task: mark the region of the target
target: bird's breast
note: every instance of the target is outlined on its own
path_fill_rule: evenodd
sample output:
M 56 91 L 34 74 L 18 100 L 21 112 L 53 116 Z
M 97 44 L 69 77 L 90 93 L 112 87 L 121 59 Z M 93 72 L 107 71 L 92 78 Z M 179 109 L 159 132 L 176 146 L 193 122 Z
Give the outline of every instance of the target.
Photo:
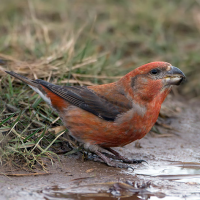
M 77 140 L 81 142 L 93 144 L 97 144 L 103 147 L 112 147 L 123 146 L 143 137 L 148 133 L 154 124 L 158 116 L 158 113 L 151 113 L 147 109 L 145 113 L 140 112 L 136 112 L 136 110 L 132 109 L 127 112 L 122 114 L 113 122 L 104 120 L 88 112 L 74 106 L 70 106 L 70 107 L 64 114 L 63 120 L 66 126 L 70 131 L 70 132 Z

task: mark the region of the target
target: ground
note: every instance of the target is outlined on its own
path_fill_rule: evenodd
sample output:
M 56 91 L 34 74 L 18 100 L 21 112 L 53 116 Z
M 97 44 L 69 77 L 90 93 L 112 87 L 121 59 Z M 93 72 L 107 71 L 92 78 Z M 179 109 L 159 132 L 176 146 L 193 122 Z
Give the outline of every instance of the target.
M 59 198 L 66 199 L 85 199 L 89 198 L 96 199 L 103 197 L 106 199 L 118 199 L 120 195 L 122 199 L 157 199 L 161 198 L 166 199 L 200 199 L 200 166 L 199 161 L 200 157 L 199 148 L 200 132 L 197 123 L 200 109 L 194 109 L 195 102 L 187 102 L 187 109 L 184 103 L 177 102 L 179 112 L 176 118 L 171 119 L 171 126 L 173 130 L 164 129 L 165 133 L 163 131 L 161 135 L 151 133 L 147 134 L 144 138 L 136 142 L 130 144 L 122 148 L 115 148 L 122 154 L 130 158 L 145 159 L 148 163 L 132 165 L 135 169 L 130 169 L 126 170 L 109 167 L 102 163 L 87 160 L 83 161 L 80 155 L 60 156 L 60 162 L 56 162 L 52 165 L 49 161 L 47 165 L 48 172 L 40 171 L 36 176 L 29 174 L 25 171 L 17 170 L 8 171 L 4 169 L 5 175 L 1 176 L 0 185 L 0 196 L 2 200 L 7 199 L 55 199 Z M 166 102 L 164 105 L 170 104 L 170 102 Z M 131 186 L 132 182 L 135 186 Z M 10 174 L 8 177 L 6 174 Z M 44 175 L 39 175 L 41 173 Z

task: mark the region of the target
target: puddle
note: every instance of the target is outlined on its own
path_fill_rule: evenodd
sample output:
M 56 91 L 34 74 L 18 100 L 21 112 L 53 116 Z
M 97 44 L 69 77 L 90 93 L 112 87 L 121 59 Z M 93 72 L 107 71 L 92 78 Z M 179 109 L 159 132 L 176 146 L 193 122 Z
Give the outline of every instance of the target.
M 143 199 L 135 195 L 128 197 L 113 197 L 112 195 L 105 193 L 96 193 L 98 194 L 88 193 L 83 194 L 71 193 L 65 194 L 59 193 L 55 193 L 50 195 L 45 195 L 45 199 L 48 200 L 58 199 L 62 199 L 79 200 L 102 200 L 102 199 L 106 200 L 119 199 L 130 200 L 136 200 Z
M 115 199 L 132 200 L 151 199 L 151 197 L 156 197 L 155 200 L 161 198 L 165 197 L 165 194 L 158 192 L 153 193 L 146 189 L 150 187 L 150 182 L 144 183 L 144 182 L 139 184 L 134 182 L 124 183 L 119 182 L 115 183 L 111 182 L 113 183 L 111 183 L 88 185 L 67 189 L 56 186 L 50 188 L 46 188 L 46 189 L 40 192 L 44 194 L 46 200 L 62 199 L 79 200 L 102 200 L 100 199 L 109 200 Z M 98 193 L 96 192 L 99 191 Z
M 57 186 L 55 187 L 46 189 L 41 192 L 45 195 L 44 196 L 45 200 L 57 200 L 55 199 L 64 200 L 103 200 L 115 200 L 113 199 L 120 200 L 170 200 L 188 200 L 186 199 L 195 200 L 199 200 L 199 196 L 192 195 L 186 196 L 182 195 L 176 196 L 167 196 L 163 193 L 159 192 L 151 193 L 150 191 L 143 189 L 134 189 L 138 191 L 130 191 L 132 190 L 127 188 L 123 191 L 120 191 L 121 187 L 119 190 L 113 190 L 102 191 L 98 193 L 82 193 L 77 191 L 77 193 L 68 192 L 63 189 Z
M 56 194 L 48 196 L 45 196 L 45 199 L 48 200 L 60 199 L 81 200 L 114 200 L 112 199 L 121 200 L 119 199 L 128 200 L 163 200 L 182 200 L 186 198 L 178 197 L 171 197 L 173 196 L 161 198 L 151 196 L 141 197 L 143 196 L 134 195 L 127 197 L 116 197 L 105 193 L 89 194 L 91 193 L 85 194 L 78 194 L 70 193 L 68 194 Z
M 168 165 L 164 166 L 160 166 L 154 167 L 150 166 L 146 169 L 137 170 L 136 168 L 135 172 L 138 176 L 139 175 L 155 177 L 158 177 L 162 179 L 173 180 L 173 181 L 197 184 L 200 184 L 200 163 L 180 162 L 175 162 L 175 163 Z

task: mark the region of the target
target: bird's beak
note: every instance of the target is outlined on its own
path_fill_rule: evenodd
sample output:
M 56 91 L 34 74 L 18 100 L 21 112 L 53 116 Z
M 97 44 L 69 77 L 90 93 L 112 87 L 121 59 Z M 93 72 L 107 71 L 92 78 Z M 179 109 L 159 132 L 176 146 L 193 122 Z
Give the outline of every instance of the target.
M 171 68 L 167 72 L 164 78 L 166 85 L 178 85 L 183 81 L 187 78 L 186 77 L 182 71 L 176 67 L 172 66 L 170 66 Z

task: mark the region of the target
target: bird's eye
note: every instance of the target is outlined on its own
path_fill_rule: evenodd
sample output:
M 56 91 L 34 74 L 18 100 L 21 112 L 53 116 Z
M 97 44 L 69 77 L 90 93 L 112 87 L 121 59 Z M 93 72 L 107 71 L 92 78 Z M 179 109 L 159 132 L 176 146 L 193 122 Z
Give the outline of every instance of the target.
M 156 68 L 154 70 L 153 68 L 150 72 L 150 74 L 155 75 L 159 74 L 160 70 Z

